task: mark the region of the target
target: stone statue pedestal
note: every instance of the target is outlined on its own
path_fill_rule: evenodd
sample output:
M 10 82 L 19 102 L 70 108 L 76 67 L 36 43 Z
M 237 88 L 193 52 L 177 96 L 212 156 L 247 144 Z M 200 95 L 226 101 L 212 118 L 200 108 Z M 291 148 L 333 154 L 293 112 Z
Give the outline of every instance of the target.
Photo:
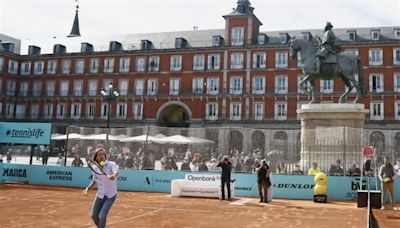
M 359 166 L 362 156 L 362 148 L 363 130 L 365 117 L 369 110 L 365 109 L 363 104 L 304 104 L 297 111 L 301 119 L 301 159 L 300 164 L 306 173 L 311 166 L 313 162 L 316 162 L 321 170 L 327 174 L 331 168 L 332 165 L 336 165 L 336 161 L 340 160 L 342 172 L 347 173 L 348 168 L 355 163 Z

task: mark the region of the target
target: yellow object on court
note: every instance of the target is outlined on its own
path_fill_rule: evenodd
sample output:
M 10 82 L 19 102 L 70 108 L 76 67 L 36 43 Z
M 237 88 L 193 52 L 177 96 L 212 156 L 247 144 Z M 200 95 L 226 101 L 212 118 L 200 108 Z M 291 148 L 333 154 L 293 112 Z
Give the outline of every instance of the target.
M 315 174 L 314 180 L 315 184 L 314 191 L 314 195 L 326 195 L 327 193 L 327 177 L 325 173 L 324 173 L 321 172 L 316 175 Z

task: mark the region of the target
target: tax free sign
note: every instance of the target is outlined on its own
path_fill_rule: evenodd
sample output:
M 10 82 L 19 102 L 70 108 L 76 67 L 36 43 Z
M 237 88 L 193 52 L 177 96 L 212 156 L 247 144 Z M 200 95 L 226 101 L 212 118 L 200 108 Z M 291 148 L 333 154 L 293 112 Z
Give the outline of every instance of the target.
M 4 143 L 27 144 L 42 144 L 46 145 L 50 144 L 51 132 L 51 123 L 27 123 L 5 122 L 0 122 L 0 143 Z

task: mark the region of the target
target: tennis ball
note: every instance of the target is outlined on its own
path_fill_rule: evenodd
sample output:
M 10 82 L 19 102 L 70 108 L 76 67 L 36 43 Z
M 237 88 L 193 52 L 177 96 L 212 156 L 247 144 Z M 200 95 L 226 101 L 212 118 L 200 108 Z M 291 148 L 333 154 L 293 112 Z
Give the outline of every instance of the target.
M 384 180 L 384 182 L 390 182 L 392 180 L 388 177 L 387 176 Z
M 100 163 L 100 166 L 104 166 L 105 164 L 104 160 L 103 162 L 102 160 Z

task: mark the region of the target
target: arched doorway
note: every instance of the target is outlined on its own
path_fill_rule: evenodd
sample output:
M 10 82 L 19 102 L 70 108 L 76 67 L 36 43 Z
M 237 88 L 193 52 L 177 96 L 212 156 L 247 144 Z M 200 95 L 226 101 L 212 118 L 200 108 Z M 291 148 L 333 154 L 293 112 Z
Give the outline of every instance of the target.
M 252 150 L 259 149 L 264 152 L 265 150 L 265 135 L 262 131 L 258 130 L 254 132 L 251 137 L 252 143 Z
M 230 131 L 229 136 L 228 134 L 229 152 L 230 152 L 234 150 L 239 150 L 237 151 L 242 152 L 243 148 L 243 136 L 241 132 L 237 130 L 232 130 L 234 131 Z
M 157 113 L 157 123 L 159 126 L 170 127 L 188 127 L 190 126 L 191 112 L 189 108 L 184 103 L 176 101 L 172 101 L 166 103 L 160 107 Z
M 280 155 L 281 158 L 285 160 L 288 159 L 288 136 L 286 132 L 282 131 L 279 131 L 274 134 L 273 139 L 271 142 L 271 147 L 270 147 L 273 152 Z

